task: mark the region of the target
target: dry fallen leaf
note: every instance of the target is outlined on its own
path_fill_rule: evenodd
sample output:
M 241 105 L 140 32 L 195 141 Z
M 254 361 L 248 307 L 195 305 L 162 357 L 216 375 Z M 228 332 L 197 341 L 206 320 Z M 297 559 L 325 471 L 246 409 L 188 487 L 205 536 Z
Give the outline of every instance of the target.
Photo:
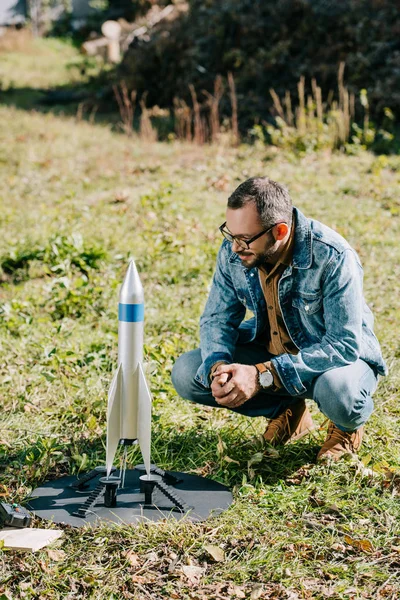
M 260 598 L 263 592 L 263 588 L 262 584 L 255 584 L 252 589 L 250 597 L 250 600 L 258 600 L 258 598 Z
M 204 544 L 204 548 L 209 555 L 217 562 L 224 562 L 225 558 L 225 553 L 223 549 L 218 546 L 209 544 Z
M 122 203 L 126 202 L 129 198 L 129 192 L 126 190 L 120 190 L 116 192 L 113 202 L 116 203 Z
M 242 599 L 246 597 L 246 595 L 242 588 L 236 585 L 232 585 L 228 587 L 227 593 L 231 596 L 233 595 L 234 597 Z
M 126 558 L 131 565 L 132 566 L 136 567 L 140 565 L 139 558 L 137 554 L 131 550 L 124 552 L 125 559 Z
M 346 552 L 346 547 L 344 544 L 338 543 L 333 543 L 331 547 L 332 549 L 342 553 Z
M 230 456 L 225 455 L 223 458 L 226 462 L 230 463 L 234 463 L 235 464 L 240 465 L 240 462 L 229 457 Z
M 219 437 L 218 439 L 217 448 L 217 452 L 220 456 L 221 455 L 223 454 L 225 449 L 226 449 L 226 445 L 224 441 Z
M 58 562 L 64 559 L 66 555 L 65 551 L 61 550 L 54 550 L 48 549 L 47 552 L 47 554 L 52 561 Z
M 149 552 L 145 557 L 148 562 L 154 562 L 158 560 L 158 556 L 156 552 Z
M 372 544 L 369 540 L 365 539 L 359 540 L 354 539 L 347 535 L 344 536 L 344 541 L 349 545 L 356 549 L 356 550 L 368 553 L 372 553 L 374 550 Z
M 201 578 L 205 572 L 205 569 L 201 567 L 189 565 L 186 565 L 182 566 L 182 571 L 185 576 L 190 583 L 194 584 L 198 583 Z

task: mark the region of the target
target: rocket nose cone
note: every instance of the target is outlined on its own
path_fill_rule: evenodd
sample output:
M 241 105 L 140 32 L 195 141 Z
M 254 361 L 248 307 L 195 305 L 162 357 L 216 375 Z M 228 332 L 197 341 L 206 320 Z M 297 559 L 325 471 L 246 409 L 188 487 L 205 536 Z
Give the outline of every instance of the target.
M 136 265 L 133 259 L 131 259 L 130 263 L 121 288 L 119 298 L 119 302 L 125 304 L 134 304 L 143 303 L 144 299 L 143 287 L 142 286 L 138 271 L 137 270 Z

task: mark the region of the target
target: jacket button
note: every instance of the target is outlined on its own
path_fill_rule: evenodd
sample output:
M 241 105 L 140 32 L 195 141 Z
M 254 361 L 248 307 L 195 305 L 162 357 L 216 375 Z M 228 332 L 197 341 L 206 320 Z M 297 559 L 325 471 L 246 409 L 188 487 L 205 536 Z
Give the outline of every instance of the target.
M 308 311 L 309 311 L 310 308 L 309 305 L 305 305 L 305 310 Z

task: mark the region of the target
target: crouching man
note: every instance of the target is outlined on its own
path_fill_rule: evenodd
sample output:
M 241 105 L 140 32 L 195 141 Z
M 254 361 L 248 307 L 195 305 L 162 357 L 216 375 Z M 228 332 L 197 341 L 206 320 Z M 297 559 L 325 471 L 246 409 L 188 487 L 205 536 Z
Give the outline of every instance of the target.
M 200 324 L 200 349 L 185 353 L 174 364 L 172 380 L 176 390 L 183 398 L 212 407 L 223 407 L 250 417 L 261 416 L 269 419 L 263 438 L 270 445 L 286 444 L 309 433 L 315 427 L 304 399 L 312 399 L 329 421 L 327 436 L 317 458 L 338 460 L 344 454 L 357 452 L 362 441 L 363 427 L 373 410 L 372 395 L 376 389 L 378 375 L 386 375 L 386 367 L 381 354 L 379 343 L 373 332 L 373 316 L 363 297 L 363 271 L 357 254 L 344 238 L 320 222 L 308 218 L 295 208 L 285 187 L 265 177 L 254 177 L 241 184 L 229 198 L 225 223 L 219 228 L 224 238 L 219 253 L 211 290 Z M 247 308 L 255 315 L 244 321 Z

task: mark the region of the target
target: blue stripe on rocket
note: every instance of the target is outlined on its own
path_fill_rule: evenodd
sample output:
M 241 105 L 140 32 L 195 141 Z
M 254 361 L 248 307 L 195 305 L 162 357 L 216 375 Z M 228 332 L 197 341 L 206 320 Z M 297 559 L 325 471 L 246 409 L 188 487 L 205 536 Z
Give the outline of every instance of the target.
M 118 308 L 118 315 L 119 321 L 128 322 L 140 322 L 144 321 L 144 304 L 123 304 L 119 303 Z

